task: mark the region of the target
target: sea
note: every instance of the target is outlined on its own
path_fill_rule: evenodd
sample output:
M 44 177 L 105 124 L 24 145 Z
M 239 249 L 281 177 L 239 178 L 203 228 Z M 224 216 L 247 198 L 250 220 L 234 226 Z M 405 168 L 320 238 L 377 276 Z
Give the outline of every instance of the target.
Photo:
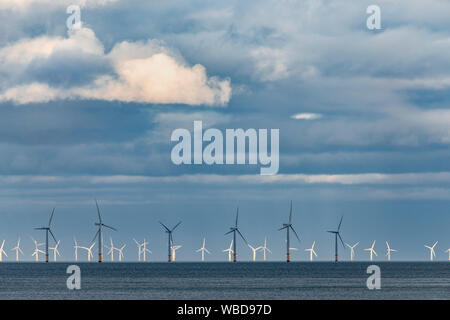
M 78 299 L 87 300 L 110 299 L 172 299 L 181 300 L 201 299 L 240 300 L 281 299 L 285 300 L 356 299 L 450 299 L 450 262 L 338 262 L 290 262 L 216 263 L 212 262 L 196 263 L 181 262 L 167 263 L 106 263 L 8 263 L 0 263 L 0 299 Z M 70 274 L 66 273 L 68 266 L 76 264 L 80 269 L 80 290 L 69 290 L 66 283 Z M 380 275 L 380 289 L 371 289 L 367 288 L 367 280 L 371 275 L 366 270 L 372 264 L 379 267 Z

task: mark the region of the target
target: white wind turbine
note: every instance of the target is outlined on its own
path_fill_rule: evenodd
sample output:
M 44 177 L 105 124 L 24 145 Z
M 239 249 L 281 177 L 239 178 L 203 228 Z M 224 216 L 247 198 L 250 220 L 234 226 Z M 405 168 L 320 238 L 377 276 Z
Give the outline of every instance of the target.
M 388 257 L 388 261 L 392 260 L 391 259 L 391 252 L 395 252 L 399 251 L 391 248 L 390 248 L 389 244 L 386 240 L 387 249 L 387 253 L 386 256 Z
M 45 252 L 44 251 L 39 249 L 39 245 L 40 246 L 44 245 L 44 243 L 38 243 L 33 237 L 32 239 L 35 245 L 35 250 L 33 252 L 32 256 L 36 257 L 35 258 L 35 261 L 38 262 L 39 260 L 39 253 L 45 254 Z
M 248 245 L 249 247 L 252 251 L 252 260 L 253 262 L 256 261 L 256 255 L 257 251 L 261 249 L 263 247 L 256 247 L 256 248 L 254 247 L 249 244 Z
M 183 246 L 179 245 L 174 245 L 173 242 L 171 247 L 172 251 L 172 261 L 175 261 L 176 255 L 176 250 L 180 249 Z
M 436 255 L 434 249 L 438 242 L 437 240 L 432 247 L 426 245 L 424 246 L 430 250 L 430 261 L 433 261 L 433 258 L 437 256 Z
M 126 244 L 125 244 L 120 248 L 114 248 L 118 251 L 119 259 L 118 257 L 119 261 L 120 262 L 121 262 L 123 257 L 123 249 L 125 248 Z
M 7 258 L 7 255 L 3 248 L 4 248 L 5 240 L 4 241 L 3 239 L 2 244 L 0 247 L 0 262 L 3 260 L 2 255 L 3 257 L 3 253 Z
M 20 237 L 19 237 L 16 247 L 12 248 L 11 251 L 16 251 L 16 262 L 20 261 L 19 260 L 19 251 L 23 256 L 24 254 L 20 247 L 20 241 L 21 241 Z
M 144 263 L 146 260 L 146 254 L 147 252 L 151 254 L 152 252 L 148 249 L 146 247 L 148 243 L 148 241 L 147 243 L 144 237 L 144 241 L 141 243 L 140 244 L 137 240 L 133 239 L 136 244 L 138 248 L 138 260 L 140 263 L 141 259 L 141 255 L 143 258 Z
M 91 261 L 91 258 L 93 258 L 93 255 L 92 250 L 95 245 L 95 241 L 94 243 L 92 243 L 90 247 L 79 246 L 80 249 L 83 249 L 87 251 L 88 255 L 88 261 Z
M 314 241 L 311 248 L 309 249 L 305 249 L 305 251 L 309 251 L 310 253 L 310 261 L 313 261 L 313 254 L 316 258 L 317 256 L 317 254 L 314 249 L 315 243 L 315 241 Z
M 264 246 L 261 247 L 261 249 L 263 252 L 263 258 L 265 262 L 266 260 L 266 251 L 269 251 L 267 252 L 272 253 L 268 247 L 267 246 L 267 239 L 265 238 Z
M 55 245 L 55 247 L 49 247 L 50 250 L 53 250 L 53 261 L 56 262 L 56 255 L 60 256 L 60 254 L 58 250 L 58 246 L 59 246 L 60 241 L 59 239 Z
M 354 248 L 360 243 L 358 242 L 352 246 L 346 243 L 346 247 L 347 245 L 350 249 L 350 261 L 353 261 L 355 255 L 354 252 Z
M 78 249 L 81 248 L 78 244 L 74 236 L 73 240 L 74 238 L 74 251 L 75 261 L 78 261 Z
M 445 251 L 443 252 L 448 252 L 449 254 L 449 259 L 448 259 L 450 262 L 450 248 Z
M 374 245 L 375 247 L 376 240 L 374 240 L 371 247 L 363 250 L 368 251 L 370 251 L 370 261 L 373 261 L 373 255 L 374 253 L 376 257 L 377 255 L 377 254 L 375 250 L 374 249 Z
M 228 261 L 231 262 L 232 260 L 232 255 L 234 251 L 232 250 L 233 244 L 233 238 L 231 241 L 230 247 L 227 249 L 223 250 L 223 252 L 228 252 Z
M 116 250 L 118 249 L 114 247 L 112 238 L 110 236 L 110 246 L 104 245 L 105 247 L 109 249 L 110 250 L 106 253 L 111 256 L 111 262 L 115 261 L 114 260 L 114 250 Z
M 211 253 L 206 249 L 205 245 L 206 241 L 204 237 L 203 242 L 203 244 L 201 248 L 195 251 L 197 252 L 201 252 L 202 256 L 202 261 L 204 261 L 205 252 L 209 254 Z

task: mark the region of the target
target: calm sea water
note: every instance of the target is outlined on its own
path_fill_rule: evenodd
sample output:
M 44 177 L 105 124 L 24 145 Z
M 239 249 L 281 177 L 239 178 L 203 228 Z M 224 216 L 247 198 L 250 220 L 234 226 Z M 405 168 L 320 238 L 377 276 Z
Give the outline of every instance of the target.
M 368 290 L 366 286 L 367 277 L 366 270 L 370 263 L 292 263 L 269 262 L 265 263 L 138 263 L 77 263 L 81 270 L 81 290 L 68 290 L 66 284 L 68 263 L 0 263 L 0 299 L 450 299 L 450 263 L 406 263 L 401 262 L 385 263 L 376 263 L 381 269 L 381 290 Z

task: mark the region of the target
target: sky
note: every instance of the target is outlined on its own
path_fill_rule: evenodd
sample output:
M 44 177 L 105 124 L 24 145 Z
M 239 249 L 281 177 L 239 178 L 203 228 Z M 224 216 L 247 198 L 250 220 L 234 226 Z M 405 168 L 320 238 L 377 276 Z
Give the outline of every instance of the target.
M 116 227 L 119 231 L 105 231 L 105 243 L 112 237 L 117 248 L 125 244 L 124 257 L 127 262 L 137 260 L 137 248 L 132 239 L 149 240 L 153 261 L 166 261 L 167 237 L 158 221 L 171 226 L 183 221 L 174 234 L 175 243 L 183 246 L 177 252 L 177 261 L 198 261 L 203 237 L 212 254 L 207 256 L 208 261 L 224 261 L 232 237 L 224 235 L 234 223 L 237 205 L 240 211 L 239 227 L 249 243 L 259 247 L 267 236 L 270 260 L 284 260 L 285 234 L 278 230 L 289 217 L 289 201 L 293 200 L 293 224 L 302 241 L 292 240 L 294 261 L 306 261 L 313 241 L 320 261 L 333 259 L 333 237 L 325 231 L 335 228 L 343 215 L 342 236 L 347 244 L 360 243 L 356 249 L 356 260 L 368 260 L 366 249 L 376 239 L 377 260 L 385 260 L 386 242 L 399 251 L 392 255 L 395 260 L 428 260 L 428 246 L 439 240 L 436 260 L 447 260 L 450 246 L 449 226 L 450 174 L 450 54 L 450 2 L 443 0 L 352 0 L 341 2 L 323 0 L 229 1 L 48 0 L 0 0 L 0 240 L 5 239 L 8 259 L 14 258 L 11 249 L 20 236 L 25 260 L 32 260 L 32 237 L 42 242 L 45 234 L 32 229 L 45 225 L 54 206 L 53 234 L 61 241 L 59 260 L 73 260 L 73 236 L 84 246 L 95 236 L 96 209 L 94 199 L 98 200 L 105 223 Z M 279 129 L 280 164 L 278 175 L 260 176 L 260 165 L 175 165 L 171 160 L 171 132 L 180 127 L 192 132 L 194 120 L 202 121 L 204 129 Z M 366 25 L 368 5 L 377 4 L 381 11 L 381 30 L 369 30 Z M 67 30 L 67 6 L 80 5 L 82 29 Z M 238 260 L 249 261 L 252 253 L 242 240 L 238 242 Z M 350 252 L 340 247 L 341 258 L 348 259 Z

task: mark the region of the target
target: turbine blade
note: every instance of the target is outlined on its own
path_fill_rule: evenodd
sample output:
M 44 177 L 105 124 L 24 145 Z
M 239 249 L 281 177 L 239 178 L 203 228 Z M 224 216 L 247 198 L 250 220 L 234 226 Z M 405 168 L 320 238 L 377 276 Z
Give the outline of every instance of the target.
M 231 233 L 235 231 L 233 230 L 231 230 L 226 233 L 224 234 L 227 235 Z
M 289 220 L 289 224 L 291 224 L 292 216 L 292 199 L 290 202 L 290 211 Z
M 238 219 L 239 211 L 239 207 L 237 207 L 236 218 L 235 225 L 236 229 L 238 225 Z
M 165 228 L 167 232 L 170 232 L 169 228 L 161 222 L 159 221 L 160 224 Z
M 235 231 L 237 231 L 246 244 L 248 244 L 247 240 L 246 240 L 238 229 Z
M 342 224 L 343 217 L 342 215 L 339 223 L 338 228 L 337 230 L 340 231 L 341 224 Z
M 106 227 L 115 231 L 117 231 L 117 229 L 115 229 L 115 228 L 102 223 L 102 226 Z
M 99 231 L 98 229 L 92 241 L 90 242 L 94 242 L 97 237 L 99 233 Z
M 52 229 L 48 229 L 48 230 L 53 238 L 56 244 L 57 241 L 54 235 L 51 230 Z
M 345 249 L 345 246 L 342 238 L 340 234 L 338 232 L 338 236 L 341 242 L 344 249 Z
M 96 206 L 99 220 L 100 225 L 102 223 L 100 211 L 97 200 L 95 199 Z
M 282 227 L 279 229 L 277 230 L 279 231 L 287 228 L 289 226 L 285 226 L 283 227 Z
M 53 208 L 51 215 L 49 220 L 48 227 L 50 227 L 52 220 L 55 210 L 55 208 Z
M 173 232 L 181 223 L 183 221 L 178 222 L 174 227 L 173 227 L 171 231 Z
M 299 242 L 301 242 L 301 241 L 298 235 L 295 230 L 292 226 L 291 224 L 290 227 L 294 233 Z

